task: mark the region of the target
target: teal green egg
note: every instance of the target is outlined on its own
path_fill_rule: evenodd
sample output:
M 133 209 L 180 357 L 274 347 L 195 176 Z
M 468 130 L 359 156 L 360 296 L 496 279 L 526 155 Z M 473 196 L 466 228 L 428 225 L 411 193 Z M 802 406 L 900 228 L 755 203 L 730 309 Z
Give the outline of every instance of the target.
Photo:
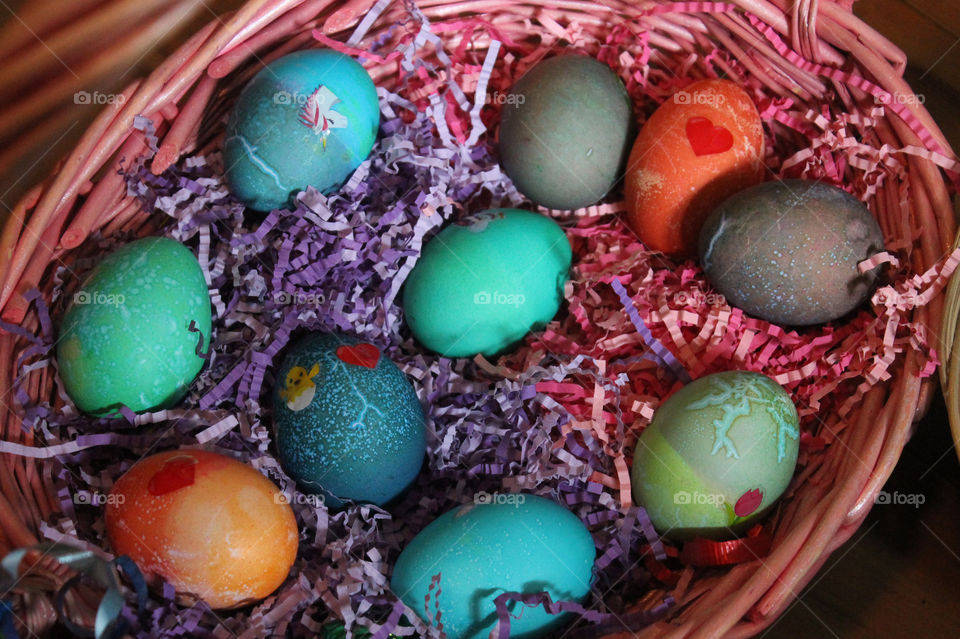
M 659 534 L 675 539 L 686 539 L 697 536 L 720 539 L 740 534 L 765 513 L 787 488 L 795 470 L 799 446 L 799 421 L 796 408 L 787 392 L 768 376 L 746 371 L 730 371 L 708 375 L 688 384 L 666 400 L 655 413 L 652 423 L 642 432 L 635 450 L 632 471 L 632 488 L 635 501 L 646 509 Z
M 562 229 L 549 218 L 532 212 L 515 209 L 493 209 L 468 217 L 460 223 L 448 226 L 426 243 L 420 259 L 409 275 L 403 293 L 405 317 L 413 335 L 428 349 L 449 357 L 494 356 L 513 346 L 531 331 L 543 328 L 557 313 L 563 298 L 563 289 L 569 273 L 572 257 L 571 246 Z
M 430 595 L 431 619 L 423 619 L 434 626 L 438 615 L 448 639 L 485 639 L 497 622 L 494 598 L 505 592 L 536 593 L 546 591 L 554 601 L 583 601 L 590 589 L 596 547 L 589 532 L 574 514 L 550 500 L 533 495 L 479 494 L 475 504 L 462 505 L 437 518 L 414 537 L 397 559 L 391 579 L 391 590 L 423 618 L 425 598 Z M 510 637 L 529 638 L 560 635 L 559 627 L 570 620 L 569 614 L 549 615 L 541 608 L 524 608 L 520 616 L 521 604 L 515 603 L 509 608 L 514 616 L 511 620 Z M 438 588 L 430 586 L 436 575 L 440 575 L 438 599 Z
M 198 261 L 187 247 L 170 238 L 150 237 L 132 242 L 107 255 L 92 271 L 78 289 L 61 322 L 57 353 L 59 373 L 67 393 L 81 411 L 100 416 L 115 413 L 121 404 L 136 412 L 172 407 L 179 401 L 203 366 L 204 358 L 196 353 L 202 339 L 203 353 L 208 349 L 211 332 L 211 309 L 208 289 Z
M 228 120 L 224 142 L 225 174 L 232 193 L 250 208 L 265 211 L 290 206 L 293 196 L 309 185 L 326 194 L 340 187 L 371 152 L 379 126 L 379 103 L 375 85 L 363 67 L 350 57 L 330 49 L 296 51 L 273 61 L 253 77 L 240 94 Z
M 347 500 L 384 505 L 413 483 L 423 464 L 426 447 L 426 428 L 422 407 L 412 386 L 402 371 L 374 345 L 341 334 L 312 334 L 293 344 L 277 371 L 273 408 L 276 446 L 281 465 L 304 491 L 324 496 L 326 505 L 339 508 Z
M 562 55 L 541 61 L 526 73 L 503 98 L 502 121 L 499 136 L 499 151 L 503 168 L 519 191 L 538 204 L 555 209 L 575 209 L 591 205 L 603 198 L 622 176 L 635 134 L 631 103 L 623 83 L 609 66 L 593 58 L 581 55 Z

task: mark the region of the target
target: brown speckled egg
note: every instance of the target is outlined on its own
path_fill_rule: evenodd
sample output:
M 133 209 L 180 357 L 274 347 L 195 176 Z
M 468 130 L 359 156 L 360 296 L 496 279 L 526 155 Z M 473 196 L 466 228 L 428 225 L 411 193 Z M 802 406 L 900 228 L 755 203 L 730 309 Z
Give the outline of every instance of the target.
M 884 249 L 882 232 L 869 210 L 857 199 L 839 188 L 823 183 L 804 180 L 769 181 L 749 188 L 729 198 L 710 214 L 699 235 L 699 253 L 707 278 L 729 303 L 752 315 L 781 325 L 802 326 L 817 324 L 842 317 L 865 301 L 874 289 L 878 269 L 859 274 L 857 264 Z
M 227 609 L 242 606 L 270 595 L 285 580 L 296 557 L 298 542 L 298 532 L 293 511 L 274 484 L 254 468 L 226 456 L 201 450 L 174 450 L 151 455 L 131 467 L 113 486 L 106 507 L 106 529 L 113 551 L 118 555 L 128 555 L 144 574 L 153 588 L 165 580 L 176 589 L 178 602 L 187 605 L 203 600 L 213 609 Z

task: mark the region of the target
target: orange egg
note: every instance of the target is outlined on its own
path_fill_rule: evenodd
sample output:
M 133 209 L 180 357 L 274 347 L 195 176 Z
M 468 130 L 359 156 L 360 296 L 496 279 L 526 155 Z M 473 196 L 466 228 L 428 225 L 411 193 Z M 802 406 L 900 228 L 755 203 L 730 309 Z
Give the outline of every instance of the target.
M 643 126 L 631 150 L 625 181 L 625 192 L 628 223 L 649 248 L 682 257 L 696 255 L 699 230 L 710 211 L 729 196 L 762 180 L 764 144 L 762 124 L 756 108 L 749 96 L 741 87 L 729 80 L 702 80 L 688 86 L 663 103 Z
M 235 608 L 268 596 L 286 579 L 297 554 L 298 532 L 293 512 L 275 485 L 252 467 L 223 455 L 199 450 L 159 452 L 138 462 L 116 482 L 107 501 L 106 514 L 107 533 L 115 554 L 130 556 L 153 586 L 158 586 L 162 577 L 176 588 L 179 602 L 189 605 L 201 599 L 214 609 Z

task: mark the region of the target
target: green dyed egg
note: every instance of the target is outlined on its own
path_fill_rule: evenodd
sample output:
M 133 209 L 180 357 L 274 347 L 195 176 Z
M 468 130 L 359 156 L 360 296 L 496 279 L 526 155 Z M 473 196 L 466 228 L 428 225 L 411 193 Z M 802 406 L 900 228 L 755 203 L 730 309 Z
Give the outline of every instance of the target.
M 59 373 L 68 394 L 80 410 L 97 416 L 115 413 L 122 403 L 134 411 L 154 410 L 172 406 L 180 400 L 203 365 L 204 359 L 196 352 L 202 338 L 204 351 L 208 348 L 211 329 L 211 310 L 208 290 L 199 264 L 190 249 L 169 238 L 151 237 L 132 242 L 110 254 L 91 272 L 75 295 L 62 320 L 57 351 Z M 196 330 L 189 330 L 192 321 Z
M 397 559 L 391 579 L 392 591 L 422 617 L 426 614 L 425 601 L 429 594 L 429 625 L 436 625 L 439 620 L 448 639 L 486 639 L 498 620 L 494 599 L 504 592 L 538 593 L 546 590 L 554 601 L 581 601 L 589 594 L 596 548 L 588 530 L 576 516 L 551 500 L 532 495 L 480 493 L 476 503 L 457 507 L 430 523 L 410 542 Z M 564 633 L 557 627 L 570 620 L 570 614 L 550 616 L 540 607 L 534 608 L 513 604 L 510 637 L 559 637 Z M 433 581 L 439 575 L 439 590 Z
M 790 397 L 782 387 L 764 375 L 743 371 L 730 371 L 705 376 L 685 386 L 664 402 L 638 440 L 632 467 L 632 488 L 635 501 L 645 508 L 659 534 L 676 539 L 695 537 L 723 538 L 741 533 L 780 497 L 790 482 L 796 465 L 799 441 L 799 423 L 797 411 Z
M 595 59 L 579 55 L 565 55 L 545 60 L 537 64 L 518 81 L 504 100 L 499 138 L 499 151 L 503 168 L 519 191 L 538 204 L 555 209 L 575 209 L 591 205 L 602 199 L 620 178 L 634 138 L 634 121 L 629 97 L 621 81 L 611 68 Z
M 529 331 L 542 328 L 554 317 L 560 305 L 572 258 L 571 247 L 562 229 L 550 219 L 536 213 L 514 209 L 494 209 L 471 216 L 460 223 L 446 227 L 424 246 L 422 255 L 405 284 L 403 302 L 407 322 L 414 336 L 426 347 L 448 357 L 471 357 L 479 353 L 489 356 L 498 354 L 521 340 Z

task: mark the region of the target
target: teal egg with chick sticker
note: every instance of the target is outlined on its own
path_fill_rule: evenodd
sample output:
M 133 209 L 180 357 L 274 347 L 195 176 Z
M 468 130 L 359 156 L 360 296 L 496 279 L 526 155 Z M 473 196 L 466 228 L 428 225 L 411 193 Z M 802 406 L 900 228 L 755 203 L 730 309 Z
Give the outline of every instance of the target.
M 290 206 L 294 195 L 310 186 L 327 194 L 339 187 L 372 151 L 379 125 L 379 103 L 375 86 L 364 68 L 350 57 L 331 49 L 297 51 L 273 61 L 253 77 L 240 94 L 228 120 L 224 141 L 225 175 L 232 193 L 251 209 L 265 211 Z
M 546 591 L 553 601 L 581 601 L 589 594 L 596 551 L 591 534 L 577 516 L 551 500 L 534 495 L 478 493 L 473 504 L 459 506 L 437 518 L 416 535 L 398 556 L 391 578 L 391 590 L 431 626 L 442 625 L 444 634 L 451 639 L 486 639 L 498 621 L 495 599 L 503 593 L 535 594 Z M 544 609 L 514 602 L 507 607 L 511 615 L 510 637 L 562 637 L 562 625 L 572 619 L 569 613 L 550 615 Z
M 655 528 L 661 535 L 678 540 L 700 537 L 722 539 L 740 534 L 759 519 L 785 491 L 795 470 L 799 447 L 799 421 L 796 408 L 787 392 L 769 377 L 749 371 L 728 371 L 705 376 L 686 385 L 671 396 L 658 408 L 651 423 L 639 436 L 632 467 L 632 488 L 635 501 L 646 509 Z
M 537 213 L 515 209 L 492 209 L 468 217 L 446 227 L 426 243 L 419 261 L 412 270 L 404 286 L 403 303 L 406 321 L 417 340 L 428 349 L 449 357 L 494 356 L 512 347 L 531 331 L 543 328 L 556 314 L 561 304 L 572 260 L 571 246 L 562 228 L 552 220 Z
M 401 493 L 415 479 L 423 463 L 426 446 L 426 430 L 423 412 L 416 393 L 404 374 L 376 345 L 342 334 L 312 334 L 293 344 L 277 371 L 273 408 L 275 442 L 281 465 L 305 492 L 322 495 L 329 506 L 340 507 L 348 500 L 383 505 Z
M 181 399 L 202 367 L 211 332 L 211 307 L 207 285 L 198 261 L 187 247 L 170 238 L 150 237 L 132 242 L 107 255 L 86 278 L 75 294 L 61 321 L 57 352 L 59 374 L 67 393 L 80 411 L 99 416 L 115 413 L 122 404 L 137 412 L 171 407 Z

